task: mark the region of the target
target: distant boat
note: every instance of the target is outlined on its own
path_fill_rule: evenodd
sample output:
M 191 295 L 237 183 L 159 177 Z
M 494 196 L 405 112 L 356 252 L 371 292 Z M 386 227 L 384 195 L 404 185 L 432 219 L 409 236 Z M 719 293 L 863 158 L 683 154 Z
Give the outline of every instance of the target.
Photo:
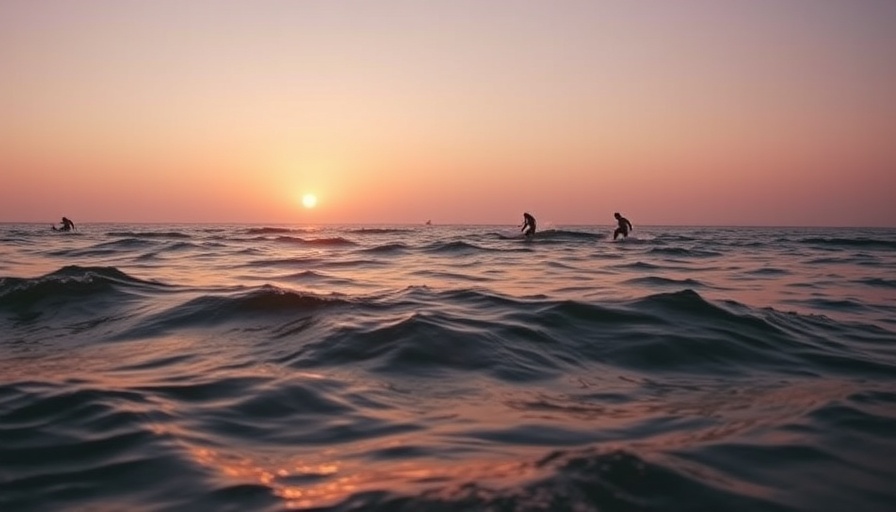
M 427 225 L 431 225 L 431 220 L 427 220 L 425 224 Z

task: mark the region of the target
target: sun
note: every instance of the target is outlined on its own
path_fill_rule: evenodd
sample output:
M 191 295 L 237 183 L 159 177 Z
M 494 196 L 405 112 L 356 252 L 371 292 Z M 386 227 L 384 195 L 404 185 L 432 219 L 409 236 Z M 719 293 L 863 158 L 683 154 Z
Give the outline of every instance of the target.
M 317 203 L 317 197 L 313 194 L 309 193 L 302 196 L 302 203 L 304 207 L 310 209 L 315 207 Z

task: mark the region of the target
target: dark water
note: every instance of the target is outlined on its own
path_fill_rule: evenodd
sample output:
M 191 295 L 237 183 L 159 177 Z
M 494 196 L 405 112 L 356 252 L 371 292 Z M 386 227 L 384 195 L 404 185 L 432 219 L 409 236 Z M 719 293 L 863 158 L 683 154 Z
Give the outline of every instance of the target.
M 514 227 L 378 226 L 329 227 L 174 225 L 84 225 L 77 233 L 53 234 L 44 226 L 0 224 L 0 510 L 274 510 L 593 511 L 890 511 L 896 504 L 896 230 L 743 228 L 640 228 L 623 244 L 606 239 L 607 227 L 555 227 L 529 243 L 513 237 Z

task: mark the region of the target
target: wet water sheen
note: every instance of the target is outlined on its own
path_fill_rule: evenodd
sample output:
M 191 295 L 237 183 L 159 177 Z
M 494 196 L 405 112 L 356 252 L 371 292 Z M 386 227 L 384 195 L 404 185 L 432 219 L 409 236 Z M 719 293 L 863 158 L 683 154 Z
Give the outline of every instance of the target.
M 74 233 L 53 233 L 44 226 L 0 224 L 0 510 L 245 510 L 628 511 L 633 510 L 886 511 L 896 497 L 896 230 L 684 227 L 637 227 L 623 243 L 608 239 L 609 227 L 575 226 L 546 229 L 527 242 L 513 226 L 80 225 Z

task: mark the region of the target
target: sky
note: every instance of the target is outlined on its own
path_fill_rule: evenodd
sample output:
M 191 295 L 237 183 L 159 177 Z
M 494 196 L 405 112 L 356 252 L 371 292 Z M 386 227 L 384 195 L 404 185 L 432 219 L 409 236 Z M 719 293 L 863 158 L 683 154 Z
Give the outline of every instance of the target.
M 876 0 L 406 1 L 0 0 L 0 222 L 58 222 L 63 214 L 76 222 L 159 222 L 350 223 L 519 224 L 524 210 L 551 225 L 610 225 L 617 210 L 637 225 L 896 226 L 896 1 Z M 308 193 L 318 198 L 313 209 L 301 204 Z

